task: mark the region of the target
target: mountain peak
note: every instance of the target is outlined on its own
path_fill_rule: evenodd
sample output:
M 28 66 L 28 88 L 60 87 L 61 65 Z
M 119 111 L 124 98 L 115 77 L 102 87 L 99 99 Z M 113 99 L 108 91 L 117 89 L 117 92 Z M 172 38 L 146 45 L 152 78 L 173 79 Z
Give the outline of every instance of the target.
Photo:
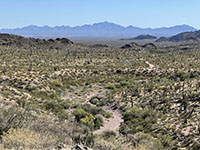
M 117 24 L 106 21 L 103 22 L 95 23 L 91 26 L 96 26 L 109 27 L 107 26 L 112 27 L 123 27 L 119 25 L 117 25 Z
M 93 25 L 99 24 L 104 25 L 111 24 L 115 24 L 107 21 L 105 21 L 103 22 L 94 23 Z

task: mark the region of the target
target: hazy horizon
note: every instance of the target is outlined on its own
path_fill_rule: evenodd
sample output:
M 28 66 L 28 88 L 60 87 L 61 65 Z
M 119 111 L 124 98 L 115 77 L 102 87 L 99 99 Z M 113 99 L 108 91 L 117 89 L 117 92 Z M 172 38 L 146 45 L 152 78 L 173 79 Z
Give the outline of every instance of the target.
M 169 26 L 152 27 L 143 27 L 132 25 L 132 24 L 124 26 L 125 25 L 118 24 L 114 22 L 106 21 L 99 21 L 101 22 L 96 22 L 89 24 L 90 23 L 81 24 L 73 26 L 67 25 L 68 24 L 64 25 L 56 25 L 52 26 L 48 25 L 44 25 L 30 24 L 25 26 L 19 27 L 4 28 L 0 28 L 1 29 L 12 29 L 21 28 L 33 26 L 42 27 L 47 27 L 45 26 L 53 28 L 56 27 L 61 27 L 63 26 L 68 27 L 66 26 L 73 28 L 73 27 L 82 26 L 89 25 L 91 26 L 96 24 L 108 22 L 106 23 L 112 23 L 118 25 L 119 25 L 126 28 L 127 27 L 132 26 L 137 28 L 148 29 L 148 28 L 153 29 L 164 28 L 168 28 L 178 26 L 185 26 L 183 25 L 189 26 L 194 28 L 196 27 L 193 26 L 188 24 L 177 24 Z M 196 28 L 197 30 L 198 29 L 200 28 Z
M 19 28 L 31 25 L 43 26 L 47 25 L 51 27 L 58 26 L 69 26 L 73 27 L 88 24 L 92 24 L 106 21 L 125 26 L 134 25 L 132 26 L 143 28 L 152 28 L 169 27 L 177 25 L 181 25 L 185 24 L 193 27 L 199 29 L 200 27 L 200 21 L 197 19 L 200 12 L 199 8 L 200 4 L 200 1 L 196 0 L 171 0 L 165 1 L 155 0 L 151 1 L 145 0 L 137 0 L 133 1 L 129 0 L 108 0 L 110 1 L 103 0 L 99 1 L 89 0 L 75 0 L 71 1 L 61 0 L 42 0 L 44 1 L 36 0 L 17 0 L 19 1 L 11 0 L 1 1 L 0 10 L 0 18 L 1 16 L 0 28 Z

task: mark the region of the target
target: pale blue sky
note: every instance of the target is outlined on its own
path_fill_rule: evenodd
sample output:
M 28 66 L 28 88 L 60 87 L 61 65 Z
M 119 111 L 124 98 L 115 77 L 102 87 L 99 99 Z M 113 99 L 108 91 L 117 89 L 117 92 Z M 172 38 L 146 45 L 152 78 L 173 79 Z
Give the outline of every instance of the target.
M 200 29 L 200 0 L 0 0 L 0 28 L 8 28 L 23 27 L 31 24 L 40 26 L 47 25 L 51 26 L 62 25 L 68 25 L 73 26 L 87 24 L 92 24 L 98 22 L 106 21 L 113 22 L 125 26 L 131 25 L 141 27 L 153 27 L 151 28 L 166 26 L 166 27 L 176 25 L 187 24 Z

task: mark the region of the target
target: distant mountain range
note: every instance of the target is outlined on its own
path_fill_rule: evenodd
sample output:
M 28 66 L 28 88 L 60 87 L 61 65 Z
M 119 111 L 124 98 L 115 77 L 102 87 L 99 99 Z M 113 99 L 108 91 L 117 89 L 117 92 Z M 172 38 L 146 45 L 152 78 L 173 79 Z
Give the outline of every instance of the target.
M 189 32 L 198 30 L 188 25 L 179 25 L 171 27 L 166 27 L 151 29 L 153 28 L 142 28 L 131 26 L 126 27 L 112 23 L 106 22 L 99 22 L 101 23 L 96 23 L 92 25 L 74 26 L 76 27 L 64 26 L 57 26 L 53 27 L 45 26 L 36 26 L 32 25 L 25 27 L 21 28 L 9 29 L 0 29 L 0 33 L 6 33 L 20 35 L 27 37 L 36 37 L 45 38 L 66 37 L 112 37 L 127 38 L 131 38 L 140 35 L 149 34 L 154 36 L 159 37 L 163 36 L 168 37 L 184 32 Z

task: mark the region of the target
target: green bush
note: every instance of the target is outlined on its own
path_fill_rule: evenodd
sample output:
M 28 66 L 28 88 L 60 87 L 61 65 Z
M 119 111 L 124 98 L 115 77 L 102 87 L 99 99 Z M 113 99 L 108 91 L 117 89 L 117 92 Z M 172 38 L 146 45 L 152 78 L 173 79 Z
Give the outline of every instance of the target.
M 64 104 L 62 103 L 58 103 L 57 101 L 53 100 L 48 100 L 43 103 L 43 108 L 44 106 L 45 110 L 50 111 L 56 115 L 57 115 L 58 118 L 62 120 L 68 119 L 67 118 L 68 116 L 65 110 L 66 109 L 70 107 L 65 103 Z
M 104 111 L 103 116 L 107 118 L 110 118 L 114 115 L 110 112 L 105 112 Z
M 103 110 L 100 108 L 92 106 L 88 104 L 87 105 L 83 105 L 82 108 L 83 109 L 87 112 L 92 114 L 95 115 L 100 114 Z
M 144 149 L 153 150 L 161 150 L 165 148 L 163 146 L 159 139 L 155 138 L 148 134 L 140 133 L 138 133 L 136 134 L 131 138 L 135 138 L 134 139 L 137 143 L 137 145 L 142 145 L 146 148 Z
M 58 87 L 62 87 L 62 82 L 61 82 L 57 80 L 51 80 L 50 83 L 52 86 Z
M 46 91 L 42 91 L 34 90 L 32 93 L 33 95 L 39 98 L 44 99 L 49 99 L 49 93 Z
M 101 126 L 103 126 L 103 119 L 100 117 L 96 117 L 94 121 L 94 126 L 95 124 L 94 128 L 95 130 L 100 129 Z
M 93 129 L 94 129 L 95 125 L 95 121 L 94 123 L 95 119 L 95 117 L 91 114 L 88 115 L 84 117 L 85 118 L 80 119 L 81 123 L 82 123 L 88 126 Z
M 63 110 L 58 110 L 60 111 L 56 113 L 56 114 L 60 120 L 63 120 L 61 121 L 68 119 L 68 113 L 66 113 L 66 111 L 62 109 Z
M 103 99 L 97 98 L 92 98 L 90 101 L 91 103 L 97 106 L 104 106 L 108 103 L 108 99 L 104 99 L 103 97 Z
M 122 86 L 129 86 L 131 84 L 127 81 L 121 81 L 120 84 Z
M 47 111 L 48 110 L 49 110 L 53 112 L 58 112 L 59 110 L 60 108 L 61 110 L 61 107 L 56 101 L 52 100 L 47 100 L 49 101 L 45 101 L 43 105 Z
M 87 113 L 84 109 L 80 108 L 78 108 L 73 111 L 73 115 L 74 115 L 77 122 L 80 122 L 81 119 L 89 115 L 88 112 Z
M 90 108 L 88 111 L 88 106 L 86 105 L 83 106 L 85 107 L 75 109 L 73 112 L 73 116 L 74 115 L 77 122 L 81 124 L 85 125 L 91 129 L 94 130 L 98 129 L 103 125 L 103 121 L 102 118 L 97 116 L 98 117 L 94 116 L 98 114 L 96 110 L 92 110 L 92 112 Z M 94 108 L 93 106 L 92 108 Z
M 175 80 L 180 79 L 178 80 L 184 81 L 190 77 L 190 74 L 183 71 L 180 71 L 176 72 L 173 76 L 169 77 Z
M 61 82 L 57 80 L 51 80 L 50 83 L 50 88 L 54 89 L 56 92 L 61 92 L 62 90 L 63 85 L 62 82 Z
M 60 98 L 60 93 L 59 92 L 55 93 L 51 93 L 47 91 L 44 91 L 34 90 L 32 93 L 35 97 L 40 98 L 44 100 L 50 100 L 54 99 L 55 100 L 59 100 Z
M 91 103 L 94 105 L 98 105 L 99 103 L 99 99 L 95 98 L 93 98 L 90 100 L 90 104 Z
M 163 147 L 164 147 L 168 148 L 166 147 L 172 147 L 173 145 L 172 138 L 170 136 L 166 135 L 157 134 L 156 136 L 160 141 L 162 143 Z
M 64 101 L 60 104 L 63 109 L 68 109 L 72 107 L 73 107 L 73 106 L 72 102 L 68 101 Z
M 157 118 L 156 114 L 153 110 L 149 109 L 145 109 L 143 110 L 137 107 L 132 107 L 134 108 L 129 109 L 123 113 L 124 123 L 126 125 L 121 126 L 120 131 L 120 132 L 125 134 L 127 130 L 132 134 L 134 134 L 138 132 L 142 132 L 147 133 L 151 132 L 153 128 L 153 123 L 154 125 L 157 121 L 156 117 Z M 128 127 L 130 129 L 125 129 Z
M 107 131 L 103 132 L 103 135 L 104 139 L 108 139 L 116 136 L 117 134 L 113 131 Z
M 110 83 L 111 84 L 107 84 L 106 87 L 106 89 L 115 90 L 116 89 L 115 85 Z

